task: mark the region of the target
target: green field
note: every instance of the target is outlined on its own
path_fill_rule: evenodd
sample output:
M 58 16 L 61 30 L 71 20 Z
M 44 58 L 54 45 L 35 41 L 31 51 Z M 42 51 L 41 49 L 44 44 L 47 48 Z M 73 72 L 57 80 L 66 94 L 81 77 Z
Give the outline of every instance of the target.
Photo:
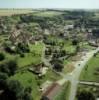
M 15 15 L 20 14 L 26 14 L 35 12 L 31 9 L 0 9 L 0 16 L 9 16 L 14 15 L 17 14 Z
M 80 78 L 80 80 L 88 81 L 92 81 L 99 82 L 99 72 L 96 70 L 99 70 L 99 54 L 95 57 L 94 57 L 88 61 L 88 62 L 82 72 Z M 97 74 L 94 73 L 98 72 L 97 73 Z
M 62 14 L 62 12 L 52 11 L 44 11 L 40 12 L 38 14 L 38 12 L 33 14 L 36 16 L 47 17 L 52 17 L 57 16 Z

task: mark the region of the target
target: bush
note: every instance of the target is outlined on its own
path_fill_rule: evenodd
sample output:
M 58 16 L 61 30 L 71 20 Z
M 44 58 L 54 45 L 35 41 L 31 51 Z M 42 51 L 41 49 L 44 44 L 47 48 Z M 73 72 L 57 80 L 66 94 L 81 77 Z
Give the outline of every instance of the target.
M 82 90 L 84 91 L 80 91 L 77 95 L 77 97 L 78 99 L 76 100 L 96 100 L 95 97 L 91 91 Z
M 23 57 L 21 58 L 25 57 L 24 53 L 20 53 L 20 57 Z
M 5 59 L 5 55 L 2 53 L 0 53 L 0 61 L 4 60 Z
M 16 61 L 12 60 L 10 61 L 9 61 L 4 64 L 0 64 L 0 74 L 2 72 L 7 74 L 9 76 L 14 75 L 18 67 Z

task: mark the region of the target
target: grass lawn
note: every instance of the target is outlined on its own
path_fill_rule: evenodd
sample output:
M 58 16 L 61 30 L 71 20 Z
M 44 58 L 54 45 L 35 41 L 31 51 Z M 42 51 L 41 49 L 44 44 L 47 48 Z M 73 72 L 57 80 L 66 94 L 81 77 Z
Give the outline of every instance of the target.
M 48 80 L 52 81 L 56 81 L 62 78 L 62 77 L 50 69 L 49 68 L 45 76 L 42 81 L 44 82 L 44 81 Z
M 65 83 L 61 92 L 56 96 L 54 100 L 68 100 L 69 96 L 70 86 L 70 82 L 66 82 L 68 83 Z
M 32 44 L 29 45 L 30 49 L 31 52 L 35 52 L 37 54 L 42 54 L 42 50 L 44 45 L 42 42 L 37 42 L 36 44 L 30 45 Z
M 76 46 L 73 46 L 71 42 L 72 41 L 65 41 L 65 43 L 63 49 L 67 51 L 69 53 L 74 53 L 76 49 Z
M 18 66 L 21 67 L 27 66 L 31 64 L 37 64 L 41 62 L 41 57 L 37 56 L 38 55 L 34 56 L 30 53 L 26 53 L 25 56 L 26 57 L 21 58 L 23 57 L 19 57 L 17 58 Z
M 94 57 L 88 61 L 88 62 L 82 72 L 80 78 L 80 80 L 90 81 L 94 81 L 99 82 L 99 72 L 98 75 L 94 74 L 95 73 L 97 68 L 99 68 L 99 54 L 95 57 Z M 87 67 L 88 67 L 88 68 L 87 69 Z

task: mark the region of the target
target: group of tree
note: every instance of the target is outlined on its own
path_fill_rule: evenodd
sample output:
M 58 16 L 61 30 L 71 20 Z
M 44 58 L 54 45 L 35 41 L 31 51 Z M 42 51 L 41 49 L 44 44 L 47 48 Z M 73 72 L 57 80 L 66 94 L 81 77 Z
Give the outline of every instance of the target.
M 49 62 L 53 65 L 53 69 L 58 72 L 61 72 L 63 70 L 64 66 L 62 61 L 57 59 L 53 59 Z
M 24 57 L 24 53 L 29 53 L 30 51 L 28 44 L 20 43 L 15 44 L 17 45 L 13 45 L 11 44 L 9 45 L 5 43 L 4 46 L 5 51 L 11 54 L 20 54 L 21 57 Z M 2 53 L 1 58 L 3 55 Z M 13 47 L 14 47 L 14 48 L 13 49 Z
M 8 61 L 4 63 L 0 64 L 0 72 L 5 73 L 9 76 L 14 75 L 17 69 L 18 69 L 18 66 L 16 62 L 17 61 L 11 60 L 9 61 Z
M 45 51 L 45 55 L 52 55 L 50 54 L 54 55 L 51 57 L 55 58 L 58 58 L 66 56 L 66 51 L 64 50 L 58 50 L 54 49 L 56 50 L 49 48 L 46 50 Z
M 57 49 L 54 53 L 53 51 L 53 56 L 51 57 L 56 58 L 58 58 L 66 56 L 66 51 L 65 50 L 61 50 L 57 51 Z
M 5 58 L 5 57 L 4 53 L 0 53 L 0 61 L 4 60 Z
M 77 39 L 73 39 L 72 41 L 72 45 L 78 45 L 79 41 Z
M 80 90 L 78 94 L 77 95 L 77 100 L 96 100 L 96 99 L 94 95 L 91 91 L 83 90 L 81 92 Z
M 30 51 L 28 44 L 18 43 L 16 47 L 16 53 L 20 54 L 21 57 L 24 57 L 24 53 L 29 53 Z
M 1 77 L 0 82 L 0 87 L 2 87 L 0 90 L 4 91 L 2 93 L 1 95 L 0 93 L 0 100 L 33 100 L 31 93 L 32 91 L 31 87 L 28 87 L 24 88 L 22 84 L 17 80 L 7 80 L 7 75 L 4 74 L 0 74 L 0 79 Z
M 12 60 L 10 61 L 3 63 L 5 64 L 0 64 L 0 91 L 2 91 L 0 94 L 0 100 L 33 100 L 32 96 L 31 95 L 31 91 L 32 91 L 31 87 L 28 87 L 24 88 L 22 84 L 17 80 L 12 80 L 9 78 L 15 74 L 18 67 L 16 61 Z

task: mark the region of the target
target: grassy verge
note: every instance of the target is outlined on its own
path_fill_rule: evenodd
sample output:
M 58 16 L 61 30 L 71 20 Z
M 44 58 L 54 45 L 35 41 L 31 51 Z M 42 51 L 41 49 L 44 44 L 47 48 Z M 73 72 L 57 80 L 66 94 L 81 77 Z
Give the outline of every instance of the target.
M 99 54 L 97 54 L 97 56 L 90 59 L 84 68 L 81 74 L 80 79 L 81 80 L 88 81 L 92 81 L 99 82 L 99 71 L 98 73 L 99 67 Z M 97 74 L 96 75 L 96 73 L 97 73 Z
M 66 82 L 68 83 L 65 83 L 61 92 L 56 96 L 54 100 L 68 100 L 69 96 L 70 88 L 70 82 Z

